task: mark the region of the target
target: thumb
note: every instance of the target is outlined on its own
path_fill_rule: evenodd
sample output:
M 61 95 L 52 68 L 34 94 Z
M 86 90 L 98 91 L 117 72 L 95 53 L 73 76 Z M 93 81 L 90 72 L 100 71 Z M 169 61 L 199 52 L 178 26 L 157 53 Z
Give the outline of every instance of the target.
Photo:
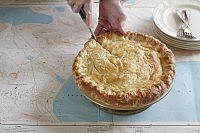
M 89 27 L 91 27 L 92 19 L 92 1 L 90 0 L 84 4 L 84 8 L 86 15 L 86 25 Z
M 124 27 L 125 23 L 125 19 L 127 18 L 123 18 L 121 22 L 117 23 L 119 24 L 118 27 L 118 31 L 122 34 L 124 35 L 125 33 Z
M 125 31 L 122 26 L 119 26 L 118 30 L 123 36 L 125 33 Z

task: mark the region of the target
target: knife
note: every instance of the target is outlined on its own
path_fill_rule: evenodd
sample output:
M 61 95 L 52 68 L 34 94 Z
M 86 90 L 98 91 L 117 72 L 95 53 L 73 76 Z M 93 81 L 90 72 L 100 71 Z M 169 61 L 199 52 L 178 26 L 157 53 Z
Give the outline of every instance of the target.
M 84 22 L 86 22 L 86 14 L 84 10 L 84 5 L 83 5 L 80 10 L 79 13 L 79 14 Z M 92 31 L 91 27 L 88 27 L 89 30 L 92 35 L 92 36 L 97 42 L 97 39 L 93 31 Z

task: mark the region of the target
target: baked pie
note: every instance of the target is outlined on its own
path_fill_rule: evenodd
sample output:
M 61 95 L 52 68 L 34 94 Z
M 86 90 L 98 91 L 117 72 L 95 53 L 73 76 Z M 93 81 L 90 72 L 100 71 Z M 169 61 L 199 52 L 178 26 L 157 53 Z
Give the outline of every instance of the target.
M 107 108 L 121 110 L 135 110 L 139 109 L 144 108 L 154 103 L 164 96 L 169 90 L 174 78 L 175 74 L 175 57 L 171 50 L 164 44 L 158 40 L 153 37 L 141 33 L 133 32 L 127 32 L 124 36 L 117 33 L 110 32 L 102 35 L 98 36 L 98 42 L 91 38 L 84 46 L 84 47 L 78 54 L 75 58 L 72 68 L 73 76 L 78 87 L 88 98 L 94 102 Z

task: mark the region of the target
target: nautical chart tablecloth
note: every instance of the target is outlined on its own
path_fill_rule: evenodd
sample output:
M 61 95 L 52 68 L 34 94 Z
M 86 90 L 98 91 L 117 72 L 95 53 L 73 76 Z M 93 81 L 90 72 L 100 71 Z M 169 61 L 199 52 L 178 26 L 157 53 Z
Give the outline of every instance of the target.
M 80 93 L 75 84 L 71 74 L 71 66 L 74 58 L 90 36 L 90 33 L 78 15 L 73 13 L 66 3 L 61 1 L 57 2 L 33 2 L 33 4 L 20 1 L 22 4 L 15 5 L 15 1 L 10 1 L 10 5 L 3 4 L 0 8 L 0 133 L 15 132 L 83 132 L 133 132 L 138 133 L 159 131 L 172 132 L 200 132 L 200 74 L 200 51 L 186 51 L 170 47 L 176 56 L 176 77 L 171 91 L 166 97 L 146 110 L 138 114 L 122 116 L 123 115 L 114 115 L 103 111 L 89 101 Z M 125 27 L 127 31 L 137 31 L 154 36 L 152 28 L 153 21 L 152 16 L 153 9 L 162 1 L 158 0 L 129 0 L 123 7 L 127 15 L 127 19 Z M 94 29 L 97 22 L 98 10 L 98 2 L 93 3 L 93 24 L 92 28 Z

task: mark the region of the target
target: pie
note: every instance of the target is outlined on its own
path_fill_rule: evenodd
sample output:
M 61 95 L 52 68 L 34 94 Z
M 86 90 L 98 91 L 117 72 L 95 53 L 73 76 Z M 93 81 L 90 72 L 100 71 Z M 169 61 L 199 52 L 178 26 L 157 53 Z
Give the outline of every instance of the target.
M 75 58 L 73 63 L 72 70 L 74 79 L 78 87 L 89 99 L 98 104 L 112 109 L 120 109 L 125 110 L 134 109 L 138 109 L 146 107 L 154 103 L 163 97 L 170 89 L 174 79 L 175 73 L 175 57 L 171 50 L 164 44 L 155 38 L 151 36 L 136 32 L 127 32 L 124 36 L 116 32 L 110 32 L 102 35 L 98 36 L 98 42 L 91 38 L 85 43 L 84 47 L 78 54 Z

